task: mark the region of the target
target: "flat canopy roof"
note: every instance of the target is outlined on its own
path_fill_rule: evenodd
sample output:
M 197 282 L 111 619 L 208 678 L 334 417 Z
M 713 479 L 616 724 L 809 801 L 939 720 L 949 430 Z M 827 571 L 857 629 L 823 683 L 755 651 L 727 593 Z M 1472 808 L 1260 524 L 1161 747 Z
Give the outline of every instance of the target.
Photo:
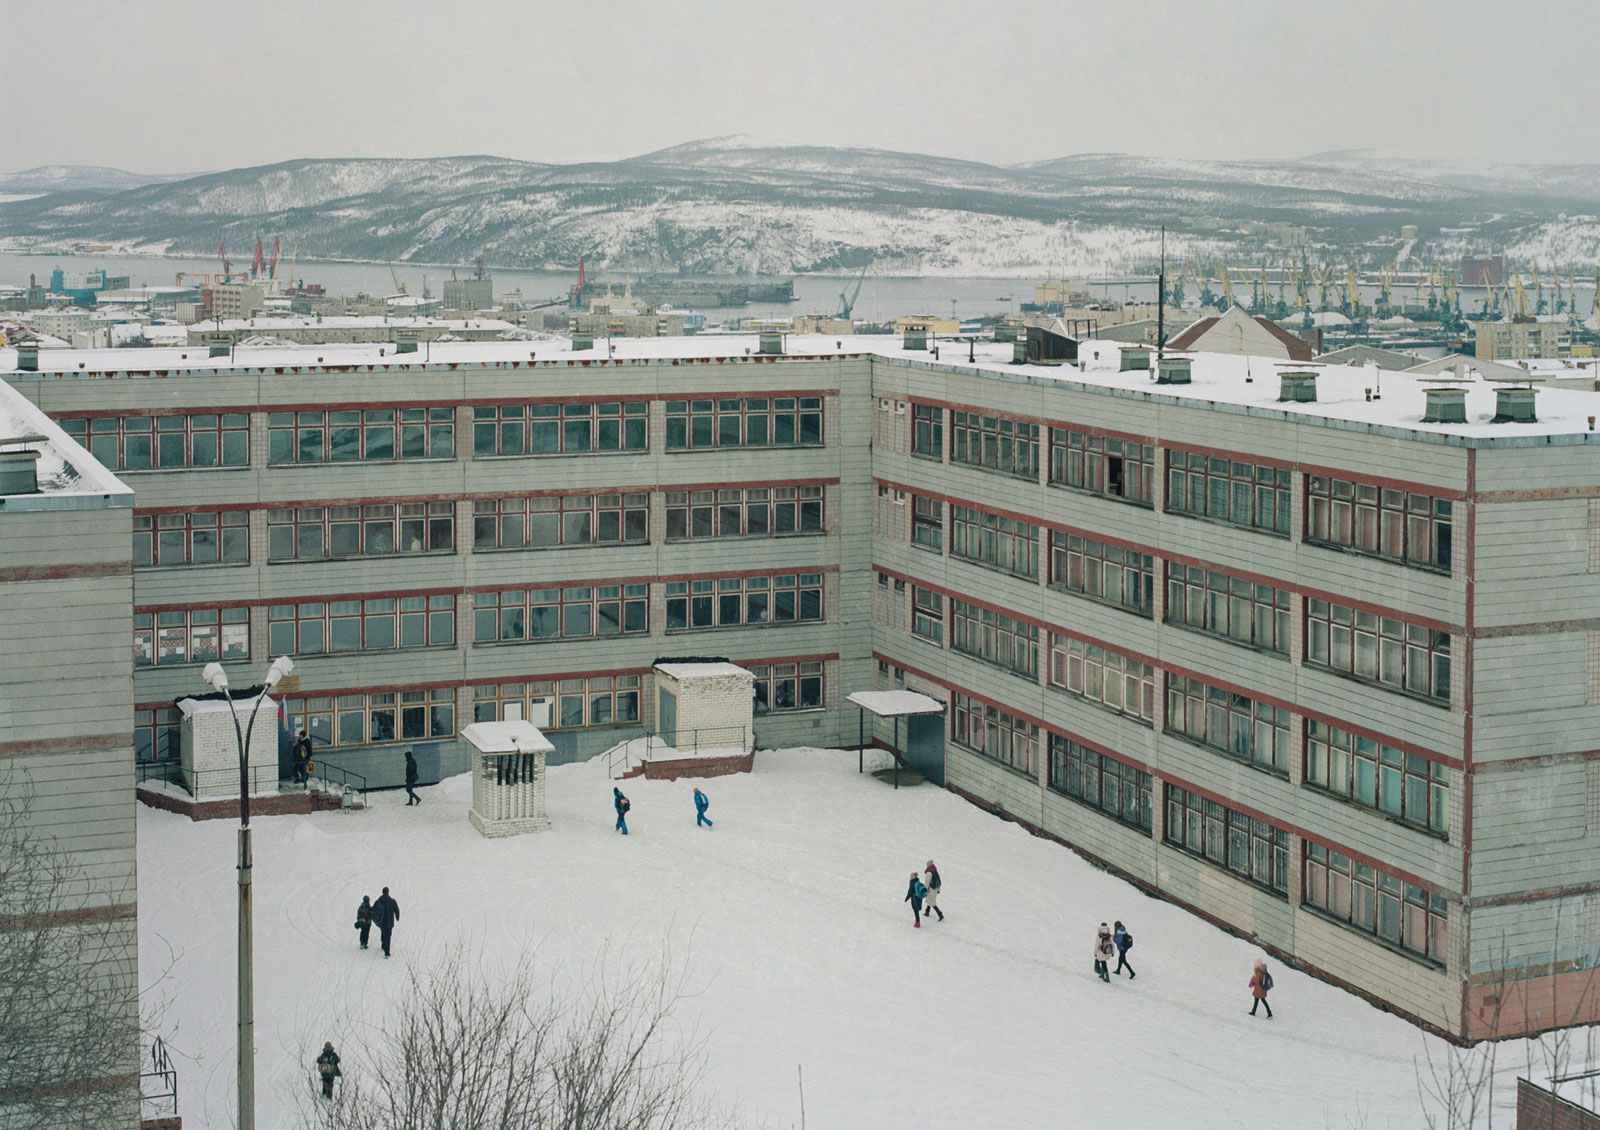
M 680 681 L 697 678 L 749 674 L 745 669 L 729 662 L 668 662 L 655 664 L 655 669 L 663 672 L 671 677 Z
M 509 720 L 508 721 L 476 722 L 468 725 L 460 731 L 460 735 L 478 751 L 486 754 L 552 752 L 555 748 L 537 727 L 527 721 Z
M 937 699 L 915 692 L 900 690 L 885 691 L 864 691 L 854 692 L 847 696 L 847 700 L 881 717 L 889 717 L 943 713 L 944 707 Z

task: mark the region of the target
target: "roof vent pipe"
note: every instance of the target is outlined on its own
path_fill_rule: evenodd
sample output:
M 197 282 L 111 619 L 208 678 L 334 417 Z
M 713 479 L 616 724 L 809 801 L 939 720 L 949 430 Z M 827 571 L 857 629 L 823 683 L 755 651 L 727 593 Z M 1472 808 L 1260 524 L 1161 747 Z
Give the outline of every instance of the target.
M 1465 404 L 1466 390 L 1461 388 L 1425 388 L 1425 413 L 1421 422 L 1438 423 L 1466 423 L 1466 415 Z
M 1317 402 L 1316 382 L 1317 374 L 1312 371 L 1299 371 L 1280 373 L 1280 402 Z
M 1496 392 L 1496 413 L 1490 422 L 1495 423 L 1536 423 L 1535 404 L 1536 389 L 1527 387 L 1497 387 Z

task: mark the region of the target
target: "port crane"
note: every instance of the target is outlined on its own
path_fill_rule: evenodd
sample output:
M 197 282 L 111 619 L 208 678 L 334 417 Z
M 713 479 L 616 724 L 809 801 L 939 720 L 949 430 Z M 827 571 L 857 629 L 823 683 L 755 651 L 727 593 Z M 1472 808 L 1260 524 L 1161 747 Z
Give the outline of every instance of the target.
M 841 290 L 838 317 L 844 319 L 850 319 L 862 286 L 868 265 L 864 264 L 855 279 L 853 287 L 847 287 L 848 293 Z
M 392 280 L 398 294 L 402 295 L 406 294 L 406 287 L 404 283 L 399 280 L 393 264 L 392 259 L 387 261 L 387 265 L 390 271 Z

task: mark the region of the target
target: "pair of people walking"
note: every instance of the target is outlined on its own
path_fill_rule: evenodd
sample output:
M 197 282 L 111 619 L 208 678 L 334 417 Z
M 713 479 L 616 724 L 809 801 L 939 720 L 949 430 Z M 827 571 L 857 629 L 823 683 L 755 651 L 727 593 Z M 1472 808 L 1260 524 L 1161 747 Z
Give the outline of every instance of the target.
M 916 871 L 910 874 L 908 888 L 904 901 L 910 901 L 913 911 L 915 927 L 920 928 L 922 918 L 936 913 L 939 921 L 943 921 L 945 916 L 937 904 L 938 896 L 943 882 L 934 861 L 929 860 L 921 877 Z
M 1113 957 L 1117 958 L 1116 974 L 1120 976 L 1125 968 L 1128 972 L 1130 981 L 1136 977 L 1134 969 L 1127 961 L 1126 954 L 1133 945 L 1133 937 L 1121 921 L 1116 921 L 1113 929 L 1102 922 L 1097 933 L 1094 948 L 1094 971 L 1104 982 L 1109 983 L 1111 973 L 1110 962 Z
M 631 803 L 618 787 L 613 788 L 613 803 L 616 814 L 615 829 L 624 835 L 628 834 L 626 816 L 631 807 Z M 704 791 L 697 787 L 693 790 L 693 798 L 696 811 L 696 826 L 714 827 L 714 823 L 707 815 L 710 800 Z
M 359 934 L 360 948 L 364 950 L 368 948 L 371 926 L 376 925 L 380 932 L 380 944 L 385 957 L 390 957 L 392 932 L 400 916 L 398 904 L 391 896 L 388 887 L 383 887 L 381 897 L 373 903 L 368 896 L 363 896 L 362 901 L 356 912 L 355 927 Z

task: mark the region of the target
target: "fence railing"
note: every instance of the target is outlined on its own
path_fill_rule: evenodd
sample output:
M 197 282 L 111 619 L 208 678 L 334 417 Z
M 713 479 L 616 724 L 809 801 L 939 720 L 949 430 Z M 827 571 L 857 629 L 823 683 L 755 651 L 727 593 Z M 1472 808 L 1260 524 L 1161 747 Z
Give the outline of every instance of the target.
M 145 1120 L 177 1116 L 177 1072 L 160 1037 L 156 1037 L 151 1044 L 148 1059 L 148 1069 L 140 1072 L 141 1117 Z
M 236 765 L 188 771 L 177 760 L 138 761 L 136 773 L 136 782 L 160 781 L 185 790 L 197 799 L 222 800 L 238 798 L 239 771 Z M 365 804 L 368 782 L 364 775 L 318 758 L 314 758 L 315 770 L 310 774 L 311 786 L 336 795 L 358 797 Z M 266 795 L 277 791 L 279 783 L 277 765 L 250 768 L 252 796 Z
M 670 731 L 649 731 L 643 736 L 620 743 L 606 751 L 608 774 L 615 778 L 619 764 L 625 770 L 637 763 L 674 759 L 686 756 L 708 756 L 715 753 L 746 754 L 752 749 L 752 733 L 750 727 L 742 726 L 681 728 Z
M 310 775 L 312 781 L 322 781 L 327 787 L 323 790 L 343 797 L 358 798 L 365 807 L 368 784 L 367 776 L 328 761 L 320 756 L 313 759 L 315 768 Z

